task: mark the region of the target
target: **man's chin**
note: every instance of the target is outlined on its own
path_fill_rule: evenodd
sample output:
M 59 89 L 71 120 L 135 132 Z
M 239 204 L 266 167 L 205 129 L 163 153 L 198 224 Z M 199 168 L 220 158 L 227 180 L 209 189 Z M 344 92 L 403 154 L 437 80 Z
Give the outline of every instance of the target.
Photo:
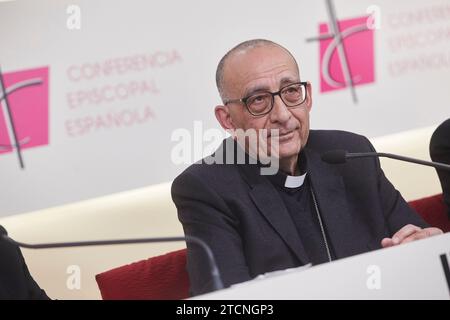
M 284 151 L 272 153 L 269 153 L 268 157 L 271 158 L 275 158 L 280 160 L 287 159 L 291 158 L 298 155 L 299 152 L 296 152 L 296 150 L 292 150 L 288 151 Z M 262 155 L 262 159 L 263 158 L 267 158 L 267 156 L 265 153 L 263 156 L 261 153 L 260 156 Z
M 296 141 L 293 141 L 289 143 L 280 144 L 277 148 L 276 146 L 273 151 L 272 149 L 271 156 L 273 156 L 280 159 L 289 158 L 293 156 L 298 155 L 300 151 L 300 143 Z

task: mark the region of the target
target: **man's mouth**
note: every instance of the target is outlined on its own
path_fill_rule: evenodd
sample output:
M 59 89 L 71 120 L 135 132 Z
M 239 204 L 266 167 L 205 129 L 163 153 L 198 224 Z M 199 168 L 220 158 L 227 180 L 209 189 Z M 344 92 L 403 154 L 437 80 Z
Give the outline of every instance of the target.
M 294 135 L 294 131 L 290 131 L 285 133 L 280 134 L 277 138 L 278 138 L 279 142 L 283 142 L 291 139 Z
M 280 142 L 283 142 L 289 140 L 294 136 L 295 132 L 295 130 L 292 130 L 288 131 L 280 131 L 276 133 L 270 133 L 268 137 L 268 138 L 272 138 L 276 139 Z

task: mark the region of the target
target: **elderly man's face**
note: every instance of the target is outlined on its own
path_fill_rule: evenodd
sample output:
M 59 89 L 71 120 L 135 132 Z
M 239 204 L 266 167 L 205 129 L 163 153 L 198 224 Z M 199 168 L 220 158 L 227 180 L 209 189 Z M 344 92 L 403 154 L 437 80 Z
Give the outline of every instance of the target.
M 263 90 L 273 92 L 279 91 L 282 87 L 300 81 L 297 67 L 292 57 L 282 48 L 275 46 L 261 46 L 249 50 L 243 53 L 237 53 L 230 57 L 225 66 L 224 73 L 225 93 L 228 99 L 237 99 L 245 97 Z M 216 116 L 225 129 L 257 129 L 255 130 L 266 129 L 269 134 L 272 129 L 279 129 L 279 147 L 278 151 L 280 160 L 297 156 L 301 149 L 307 142 L 309 131 L 309 114 L 311 107 L 311 90 L 308 82 L 307 91 L 307 100 L 300 106 L 292 108 L 287 108 L 278 95 L 275 97 L 273 109 L 270 113 L 262 116 L 252 116 L 242 103 L 232 103 L 225 106 L 217 106 L 216 111 Z

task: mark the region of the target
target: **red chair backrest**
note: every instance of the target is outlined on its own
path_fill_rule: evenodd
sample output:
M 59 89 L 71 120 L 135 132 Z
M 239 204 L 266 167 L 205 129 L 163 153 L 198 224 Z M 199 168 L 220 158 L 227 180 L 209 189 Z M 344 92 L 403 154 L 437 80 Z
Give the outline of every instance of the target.
M 437 195 L 431 196 L 409 202 L 409 205 L 419 213 L 426 222 L 432 226 L 437 227 L 441 229 L 445 232 L 450 232 L 450 221 L 445 203 L 444 204 L 442 193 Z
M 104 300 L 170 300 L 185 299 L 189 297 L 189 280 L 186 268 L 186 248 L 159 256 L 154 257 L 110 270 L 96 275 L 96 280 L 102 296 Z

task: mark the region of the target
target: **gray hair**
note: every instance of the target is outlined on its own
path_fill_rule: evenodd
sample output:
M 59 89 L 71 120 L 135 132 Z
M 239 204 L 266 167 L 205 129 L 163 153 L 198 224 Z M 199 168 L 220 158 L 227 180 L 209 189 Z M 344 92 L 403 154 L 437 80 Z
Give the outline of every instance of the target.
M 221 98 L 224 103 L 227 99 L 224 90 L 224 68 L 226 63 L 229 58 L 235 54 L 240 53 L 244 53 L 252 49 L 257 47 L 268 46 L 275 46 L 280 48 L 286 51 L 293 59 L 298 69 L 298 65 L 296 60 L 290 51 L 278 44 L 272 41 L 264 39 L 252 39 L 240 43 L 228 51 L 221 59 L 217 67 L 216 72 L 216 84 Z

